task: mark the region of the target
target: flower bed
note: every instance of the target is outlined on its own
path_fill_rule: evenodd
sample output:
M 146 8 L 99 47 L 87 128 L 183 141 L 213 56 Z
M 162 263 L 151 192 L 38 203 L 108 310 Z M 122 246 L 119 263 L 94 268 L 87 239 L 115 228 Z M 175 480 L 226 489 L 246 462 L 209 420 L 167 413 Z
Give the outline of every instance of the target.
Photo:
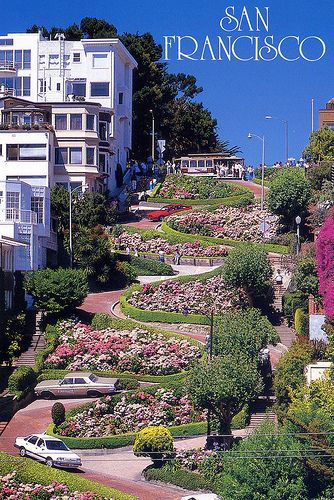
M 237 187 L 231 184 L 216 181 L 218 179 L 205 177 L 195 177 L 176 175 L 171 174 L 167 176 L 161 187 L 157 196 L 158 198 L 179 200 L 186 199 L 196 200 L 197 199 L 204 199 L 223 198 L 239 194 L 241 190 Z
M 216 245 L 204 246 L 200 241 L 188 242 L 173 244 L 169 243 L 166 239 L 160 237 L 151 239 L 145 241 L 141 234 L 137 233 L 129 233 L 124 230 L 117 238 L 113 238 L 113 244 L 122 249 L 128 247 L 131 249 L 136 249 L 138 252 L 158 254 L 162 250 L 167 255 L 171 255 L 178 251 L 182 256 L 197 257 L 217 257 L 226 256 L 228 252 L 226 246 L 222 245 Z
M 244 241 L 258 242 L 259 243 L 263 242 L 263 233 L 260 226 L 265 220 L 269 227 L 265 235 L 267 240 L 272 238 L 277 234 L 278 228 L 278 217 L 270 214 L 267 210 L 261 211 L 258 206 L 254 205 L 246 208 L 223 207 L 212 211 L 202 211 L 192 212 L 186 215 L 171 216 L 168 221 L 168 226 L 175 230 L 186 233 Z
M 146 285 L 139 291 L 134 291 L 126 301 L 131 305 L 139 309 L 153 311 L 165 311 L 177 313 L 198 314 L 203 315 L 208 312 L 208 307 L 210 304 L 210 309 L 217 313 L 225 312 L 231 309 L 237 309 L 242 307 L 247 304 L 246 298 L 243 292 L 227 286 L 220 274 L 203 281 L 199 279 L 188 282 L 184 282 L 181 280 L 173 280 L 162 282 L 158 286 Z
M 47 485 L 36 484 L 23 482 L 16 479 L 16 470 L 4 476 L 0 476 L 0 499 L 5 498 L 19 500 L 26 500 L 41 499 L 45 500 L 49 499 L 54 500 L 62 499 L 71 500 L 98 500 L 104 498 L 92 492 L 75 492 L 71 493 L 67 485 L 54 481 Z
M 141 391 L 131 394 L 125 394 L 118 400 L 114 397 L 108 396 L 97 401 L 92 407 L 84 409 L 80 412 L 77 412 L 58 428 L 58 433 L 63 436 L 67 436 L 81 438 L 107 436 L 137 431 L 145 426 L 171 426 L 187 424 L 195 421 L 199 422 L 205 420 L 205 413 L 195 411 L 187 395 L 178 396 L 171 390 L 160 388 L 153 393 Z
M 100 371 L 113 370 L 120 372 L 129 371 L 127 372 L 157 375 L 163 375 L 177 373 L 190 367 L 194 360 L 201 356 L 200 349 L 186 340 L 173 337 L 168 338 L 161 333 L 152 333 L 140 328 L 135 328 L 131 330 L 118 330 L 111 328 L 103 330 L 95 330 L 90 326 L 70 321 L 65 321 L 60 323 L 58 327 L 60 334 L 57 340 L 58 345 L 52 354 L 47 357 L 44 363 L 45 368 L 66 368 L 71 371 L 82 370 L 96 370 Z

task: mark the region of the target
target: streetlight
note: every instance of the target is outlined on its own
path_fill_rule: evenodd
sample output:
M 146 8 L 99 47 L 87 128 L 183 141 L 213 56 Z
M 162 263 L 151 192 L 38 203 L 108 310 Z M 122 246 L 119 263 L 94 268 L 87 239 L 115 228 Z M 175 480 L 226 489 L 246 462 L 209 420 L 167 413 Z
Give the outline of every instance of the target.
M 295 219 L 295 220 L 297 227 L 297 232 L 296 230 L 297 237 L 297 249 L 296 253 L 298 257 L 299 254 L 300 244 L 300 231 L 301 217 L 299 216 L 298 215 Z
M 286 163 L 288 163 L 289 155 L 289 143 L 288 134 L 288 121 L 274 116 L 268 115 L 264 118 L 268 120 L 273 119 L 275 119 L 282 122 L 284 124 L 285 132 L 285 151 Z
M 86 189 L 88 188 L 88 185 L 80 185 L 73 189 L 69 189 L 69 237 L 70 257 L 70 266 L 72 269 L 73 265 L 73 252 L 72 231 L 72 196 L 76 191 Z
M 152 161 L 154 165 L 155 153 L 155 119 L 154 114 L 152 109 L 149 110 L 152 115 L 152 147 L 151 145 L 152 151 L 151 150 Z
M 252 139 L 254 137 L 262 141 L 262 158 L 261 187 L 261 210 L 265 209 L 264 208 L 264 174 L 265 154 L 265 137 L 250 133 L 248 135 L 248 139 Z

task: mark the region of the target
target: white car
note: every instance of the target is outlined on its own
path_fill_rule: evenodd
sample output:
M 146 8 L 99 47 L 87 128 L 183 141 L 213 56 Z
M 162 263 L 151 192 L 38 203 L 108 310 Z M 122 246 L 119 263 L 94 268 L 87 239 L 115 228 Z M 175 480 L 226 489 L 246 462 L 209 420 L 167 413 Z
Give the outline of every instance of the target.
M 19 449 L 20 455 L 22 457 L 29 456 L 37 460 L 42 462 L 51 467 L 77 468 L 82 465 L 80 457 L 71 451 L 62 440 L 46 434 L 32 434 L 25 437 L 17 437 L 15 443 L 15 447 Z

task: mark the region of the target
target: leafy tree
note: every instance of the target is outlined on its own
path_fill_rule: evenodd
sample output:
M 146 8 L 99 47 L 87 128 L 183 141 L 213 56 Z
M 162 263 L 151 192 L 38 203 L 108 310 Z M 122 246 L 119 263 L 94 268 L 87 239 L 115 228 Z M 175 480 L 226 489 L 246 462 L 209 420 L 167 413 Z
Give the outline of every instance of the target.
M 237 355 L 241 353 L 247 357 L 253 362 L 257 361 L 259 351 L 269 344 L 276 344 L 279 340 L 277 333 L 267 318 L 261 315 L 260 311 L 254 308 L 243 311 L 234 311 L 226 314 L 216 319 L 215 324 L 213 342 L 213 351 L 215 355 L 222 356 L 227 353 Z
M 307 177 L 313 190 L 320 191 L 322 188 L 324 181 L 331 181 L 331 166 L 332 162 L 321 162 L 320 166 L 316 166 L 309 169 L 307 173 Z M 334 146 L 334 141 L 333 144 Z
M 136 456 L 150 457 L 153 463 L 162 465 L 162 461 L 165 455 L 169 456 L 173 449 L 173 438 L 169 430 L 162 426 L 150 426 L 140 430 L 137 434 L 133 447 L 133 451 Z
M 31 272 L 27 276 L 25 285 L 27 292 L 33 296 L 35 302 L 35 306 L 39 309 L 58 313 L 67 310 L 73 309 L 81 304 L 88 293 L 88 288 L 87 277 L 83 271 L 74 269 L 64 269 L 60 268 L 56 270 L 46 269 Z
M 305 176 L 304 170 L 300 168 L 287 168 L 278 171 L 276 177 L 271 181 L 269 193 L 267 198 L 269 210 L 275 214 L 279 215 L 284 225 L 289 228 L 293 229 L 295 224 L 295 216 L 305 216 L 310 197 L 310 185 Z
M 82 33 L 85 38 L 97 39 L 108 38 L 113 38 L 117 37 L 117 28 L 113 25 L 104 20 L 90 17 L 86 17 L 81 20 L 80 25 L 80 29 Z
M 218 495 L 223 500 L 248 500 L 252 499 L 263 500 L 304 500 L 308 498 L 307 477 L 307 470 L 302 459 L 303 453 L 303 446 L 298 440 L 281 430 L 277 433 L 274 423 L 266 422 L 252 432 L 251 436 L 241 441 L 231 451 L 224 454 L 223 463 L 223 471 L 215 482 Z
M 100 224 L 105 224 L 107 217 L 107 202 L 106 197 L 102 194 L 94 192 L 85 192 L 84 194 L 75 198 L 73 202 L 73 219 L 74 223 L 86 227 L 92 227 L 96 226 Z
M 245 404 L 251 401 L 261 392 L 263 385 L 259 374 L 254 363 L 242 355 L 233 355 L 229 354 L 223 357 L 216 357 L 211 361 L 203 360 L 192 371 L 189 377 L 188 384 L 189 393 L 191 396 L 195 405 L 201 408 L 209 410 L 219 420 L 219 433 L 226 435 L 231 434 L 231 421 L 233 417 L 241 411 Z
M 303 156 L 309 160 L 313 161 L 318 163 L 323 160 L 332 161 L 334 160 L 334 131 L 326 127 L 325 127 L 311 133 L 309 144 L 304 148 Z
M 294 274 L 296 282 L 297 289 L 304 293 L 307 296 L 311 294 L 316 297 L 319 295 L 319 280 L 317 275 L 315 257 L 311 255 L 305 255 L 298 262 L 296 270 Z
M 69 192 L 64 186 L 56 185 L 52 187 L 50 195 L 51 213 L 52 217 L 56 218 L 57 222 L 57 229 L 60 233 L 69 228 Z
M 223 276 L 227 284 L 239 288 L 243 288 L 247 294 L 252 305 L 259 303 L 259 307 L 261 304 L 261 297 L 266 296 L 268 300 L 270 288 L 270 280 L 272 276 L 272 269 L 265 251 L 259 247 L 246 243 L 235 248 L 225 259 L 223 270 Z

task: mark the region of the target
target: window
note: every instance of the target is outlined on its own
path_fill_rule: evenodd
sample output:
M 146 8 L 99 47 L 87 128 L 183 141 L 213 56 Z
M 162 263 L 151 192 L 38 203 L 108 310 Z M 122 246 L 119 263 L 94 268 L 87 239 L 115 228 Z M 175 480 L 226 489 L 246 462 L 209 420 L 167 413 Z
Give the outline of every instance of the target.
M 23 50 L 23 69 L 30 69 L 31 67 L 31 50 Z
M 75 378 L 74 381 L 75 384 L 86 384 L 86 382 L 84 378 Z
M 109 96 L 109 82 L 92 82 L 91 85 L 91 96 L 94 97 L 105 96 Z
M 22 69 L 22 51 L 20 50 L 15 50 L 15 65 L 16 69 Z
M 8 144 L 7 147 L 7 155 L 6 157 L 7 161 L 30 160 L 46 160 L 46 144 L 19 144 L 21 145 L 13 144 Z
M 62 382 L 62 385 L 69 385 L 73 384 L 73 378 L 64 378 Z
M 81 54 L 79 53 L 73 53 L 73 62 L 76 63 L 80 63 L 80 58 Z
M 46 80 L 44 79 L 39 79 L 39 92 L 42 93 L 46 93 Z
M 16 144 L 8 144 L 7 147 L 7 151 L 6 160 L 9 161 L 16 161 L 18 158 L 18 145 Z
M 94 165 L 95 155 L 95 148 L 93 147 L 87 147 L 86 150 L 86 163 L 89 165 Z
M 55 126 L 56 130 L 66 130 L 67 128 L 67 115 L 65 114 L 56 114 L 55 117 Z
M 13 39 L 11 39 L 1 38 L 0 41 L 0 45 L 13 45 Z
M 43 223 L 44 219 L 44 198 L 42 197 L 33 196 L 32 198 L 31 196 L 31 212 L 32 210 L 35 214 L 36 212 L 37 223 Z
M 70 117 L 70 129 L 73 130 L 82 130 L 82 115 L 80 114 L 71 114 Z
M 49 54 L 49 67 L 56 66 L 59 64 L 59 54 Z
M 93 68 L 107 68 L 108 66 L 108 61 L 107 54 L 93 54 Z
M 72 93 L 76 96 L 81 96 L 85 97 L 86 95 L 86 83 L 84 82 L 73 82 L 72 85 Z
M 19 218 L 20 202 L 20 193 L 18 192 L 13 192 L 7 191 L 6 196 L 6 219 L 9 220 L 18 220 Z
M 66 54 L 63 56 L 63 60 L 64 66 L 69 66 L 70 64 L 70 55 Z
M 99 156 L 99 170 L 104 173 L 106 173 L 106 155 L 100 153 Z
M 56 85 L 56 90 L 59 91 L 61 90 L 61 85 L 62 84 L 58 83 Z
M 119 103 L 121 106 L 124 102 L 124 94 L 125 93 L 121 92 L 119 94 Z
M 0 144 L 0 156 L 2 156 L 2 144 Z
M 46 60 L 45 55 L 41 54 L 43 55 L 39 55 L 39 64 L 42 69 L 43 67 L 44 69 L 45 65 Z M 18 52 L 20 52 L 19 50 Z
M 106 141 L 107 139 L 107 134 L 108 124 L 105 122 L 99 122 L 99 136 L 102 141 Z
M 23 96 L 30 96 L 30 77 L 23 77 Z
M 68 149 L 65 147 L 61 147 L 59 148 L 55 148 L 55 164 L 58 165 L 63 165 L 68 163 Z
M 0 50 L 0 64 L 3 65 L 8 65 L 13 66 L 13 50 Z
M 95 115 L 86 115 L 86 129 L 89 130 L 95 130 Z
M 70 158 L 70 164 L 81 164 L 82 162 L 82 148 L 78 148 L 72 147 L 74 148 L 69 148 Z
M 37 436 L 33 436 L 29 438 L 28 441 L 29 443 L 35 445 L 38 439 L 38 437 Z

